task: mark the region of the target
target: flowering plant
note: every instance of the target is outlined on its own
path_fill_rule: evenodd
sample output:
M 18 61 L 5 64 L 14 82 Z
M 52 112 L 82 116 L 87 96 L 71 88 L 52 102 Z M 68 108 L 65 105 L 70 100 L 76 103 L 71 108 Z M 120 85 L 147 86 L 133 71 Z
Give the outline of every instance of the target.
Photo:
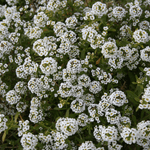
M 1 140 L 0 149 L 37 150 L 84 150 L 88 149 L 97 150 L 109 150 L 134 149 L 139 150 L 142 148 L 146 150 L 150 149 L 150 117 L 149 113 L 150 107 L 150 25 L 150 0 L 140 0 L 122 1 L 120 4 L 119 1 L 104 1 L 61 0 L 3 0 L 0 3 L 0 136 Z

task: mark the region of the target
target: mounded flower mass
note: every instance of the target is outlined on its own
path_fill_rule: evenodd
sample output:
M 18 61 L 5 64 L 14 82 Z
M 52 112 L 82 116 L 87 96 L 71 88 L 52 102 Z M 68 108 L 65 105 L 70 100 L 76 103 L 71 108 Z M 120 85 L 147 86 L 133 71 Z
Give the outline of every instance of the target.
M 3 0 L 0 4 L 0 139 L 0 145 L 5 149 L 9 148 L 13 149 L 34 150 L 85 150 L 89 149 L 96 150 L 107 150 L 139 149 L 148 150 L 150 147 L 150 123 L 149 119 L 150 101 L 150 22 L 150 0 L 131 0 L 130 2 L 106 1 L 61 0 Z

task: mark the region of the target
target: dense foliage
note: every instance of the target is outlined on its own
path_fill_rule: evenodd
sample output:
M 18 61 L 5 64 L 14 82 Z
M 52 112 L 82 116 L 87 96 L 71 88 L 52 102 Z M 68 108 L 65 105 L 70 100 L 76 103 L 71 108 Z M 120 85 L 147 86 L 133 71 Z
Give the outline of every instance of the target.
M 150 64 L 150 0 L 119 1 L 73 0 L 1 0 L 0 3 L 0 140 L 0 149 L 29 150 L 85 150 L 89 149 L 94 150 L 122 150 L 120 149 L 146 150 L 150 149 Z

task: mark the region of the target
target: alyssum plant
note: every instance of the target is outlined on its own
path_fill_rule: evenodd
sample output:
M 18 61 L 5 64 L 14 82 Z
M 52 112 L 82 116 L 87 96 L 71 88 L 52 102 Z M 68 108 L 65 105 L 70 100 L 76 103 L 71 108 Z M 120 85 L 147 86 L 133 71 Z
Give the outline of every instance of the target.
M 119 150 L 123 149 L 146 150 L 150 149 L 150 116 L 149 112 L 150 106 L 150 11 L 150 0 L 138 0 L 127 2 L 122 0 L 122 3 L 111 1 L 105 3 L 102 1 L 90 1 L 84 2 L 80 0 L 12 0 L 7 0 L 0 4 L 0 139 L 1 137 L 0 149 L 37 150 L 85 150 L 89 149 L 94 150 Z

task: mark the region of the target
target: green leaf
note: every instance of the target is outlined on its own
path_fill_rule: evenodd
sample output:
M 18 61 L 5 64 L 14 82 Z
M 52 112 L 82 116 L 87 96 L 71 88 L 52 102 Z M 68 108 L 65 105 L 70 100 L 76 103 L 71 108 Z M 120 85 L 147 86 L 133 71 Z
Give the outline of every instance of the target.
M 87 127 L 89 135 L 91 135 L 91 129 L 92 129 L 90 125 L 87 126 Z
M 67 110 L 65 116 L 68 117 L 69 117 L 69 112 L 70 108 L 68 109 Z
M 135 104 L 137 104 L 137 102 L 139 98 L 138 97 L 134 92 L 127 90 L 126 93 L 127 93 L 127 97 L 129 100 L 130 101 L 134 103 Z
M 141 100 L 137 97 L 133 98 L 138 102 Z
M 141 67 L 139 67 L 139 70 L 143 72 L 144 69 Z
M 132 82 L 132 84 L 137 84 L 137 82 Z
M 142 110 L 141 115 L 141 119 L 143 119 L 143 117 L 145 112 L 146 111 Z
M 136 109 L 136 113 L 139 109 L 139 108 L 138 106 Z
M 132 32 L 130 28 L 127 28 L 128 31 L 131 36 L 132 36 Z
M 137 85 L 136 90 L 135 88 L 135 93 L 136 93 L 138 97 L 140 97 L 144 89 L 143 85 Z
M 85 57 L 86 50 L 84 48 L 81 52 L 81 59 L 84 59 Z
M 15 123 L 17 123 L 18 116 L 20 115 L 20 112 L 17 112 L 15 116 Z
M 132 115 L 132 118 L 135 124 L 137 124 L 136 121 L 137 123 L 136 116 Z
M 128 72 L 129 77 L 131 82 L 135 82 L 136 80 L 135 81 L 135 76 L 133 72 Z
M 2 144 L 5 140 L 6 136 L 6 130 L 5 130 L 2 137 Z
M 61 108 L 55 107 L 54 110 L 66 110 L 66 108 Z
M 141 78 L 137 78 L 137 82 L 138 84 L 142 83 L 145 79 L 146 78 L 139 79 Z
M 111 28 L 107 31 L 116 32 L 116 29 L 115 28 Z

